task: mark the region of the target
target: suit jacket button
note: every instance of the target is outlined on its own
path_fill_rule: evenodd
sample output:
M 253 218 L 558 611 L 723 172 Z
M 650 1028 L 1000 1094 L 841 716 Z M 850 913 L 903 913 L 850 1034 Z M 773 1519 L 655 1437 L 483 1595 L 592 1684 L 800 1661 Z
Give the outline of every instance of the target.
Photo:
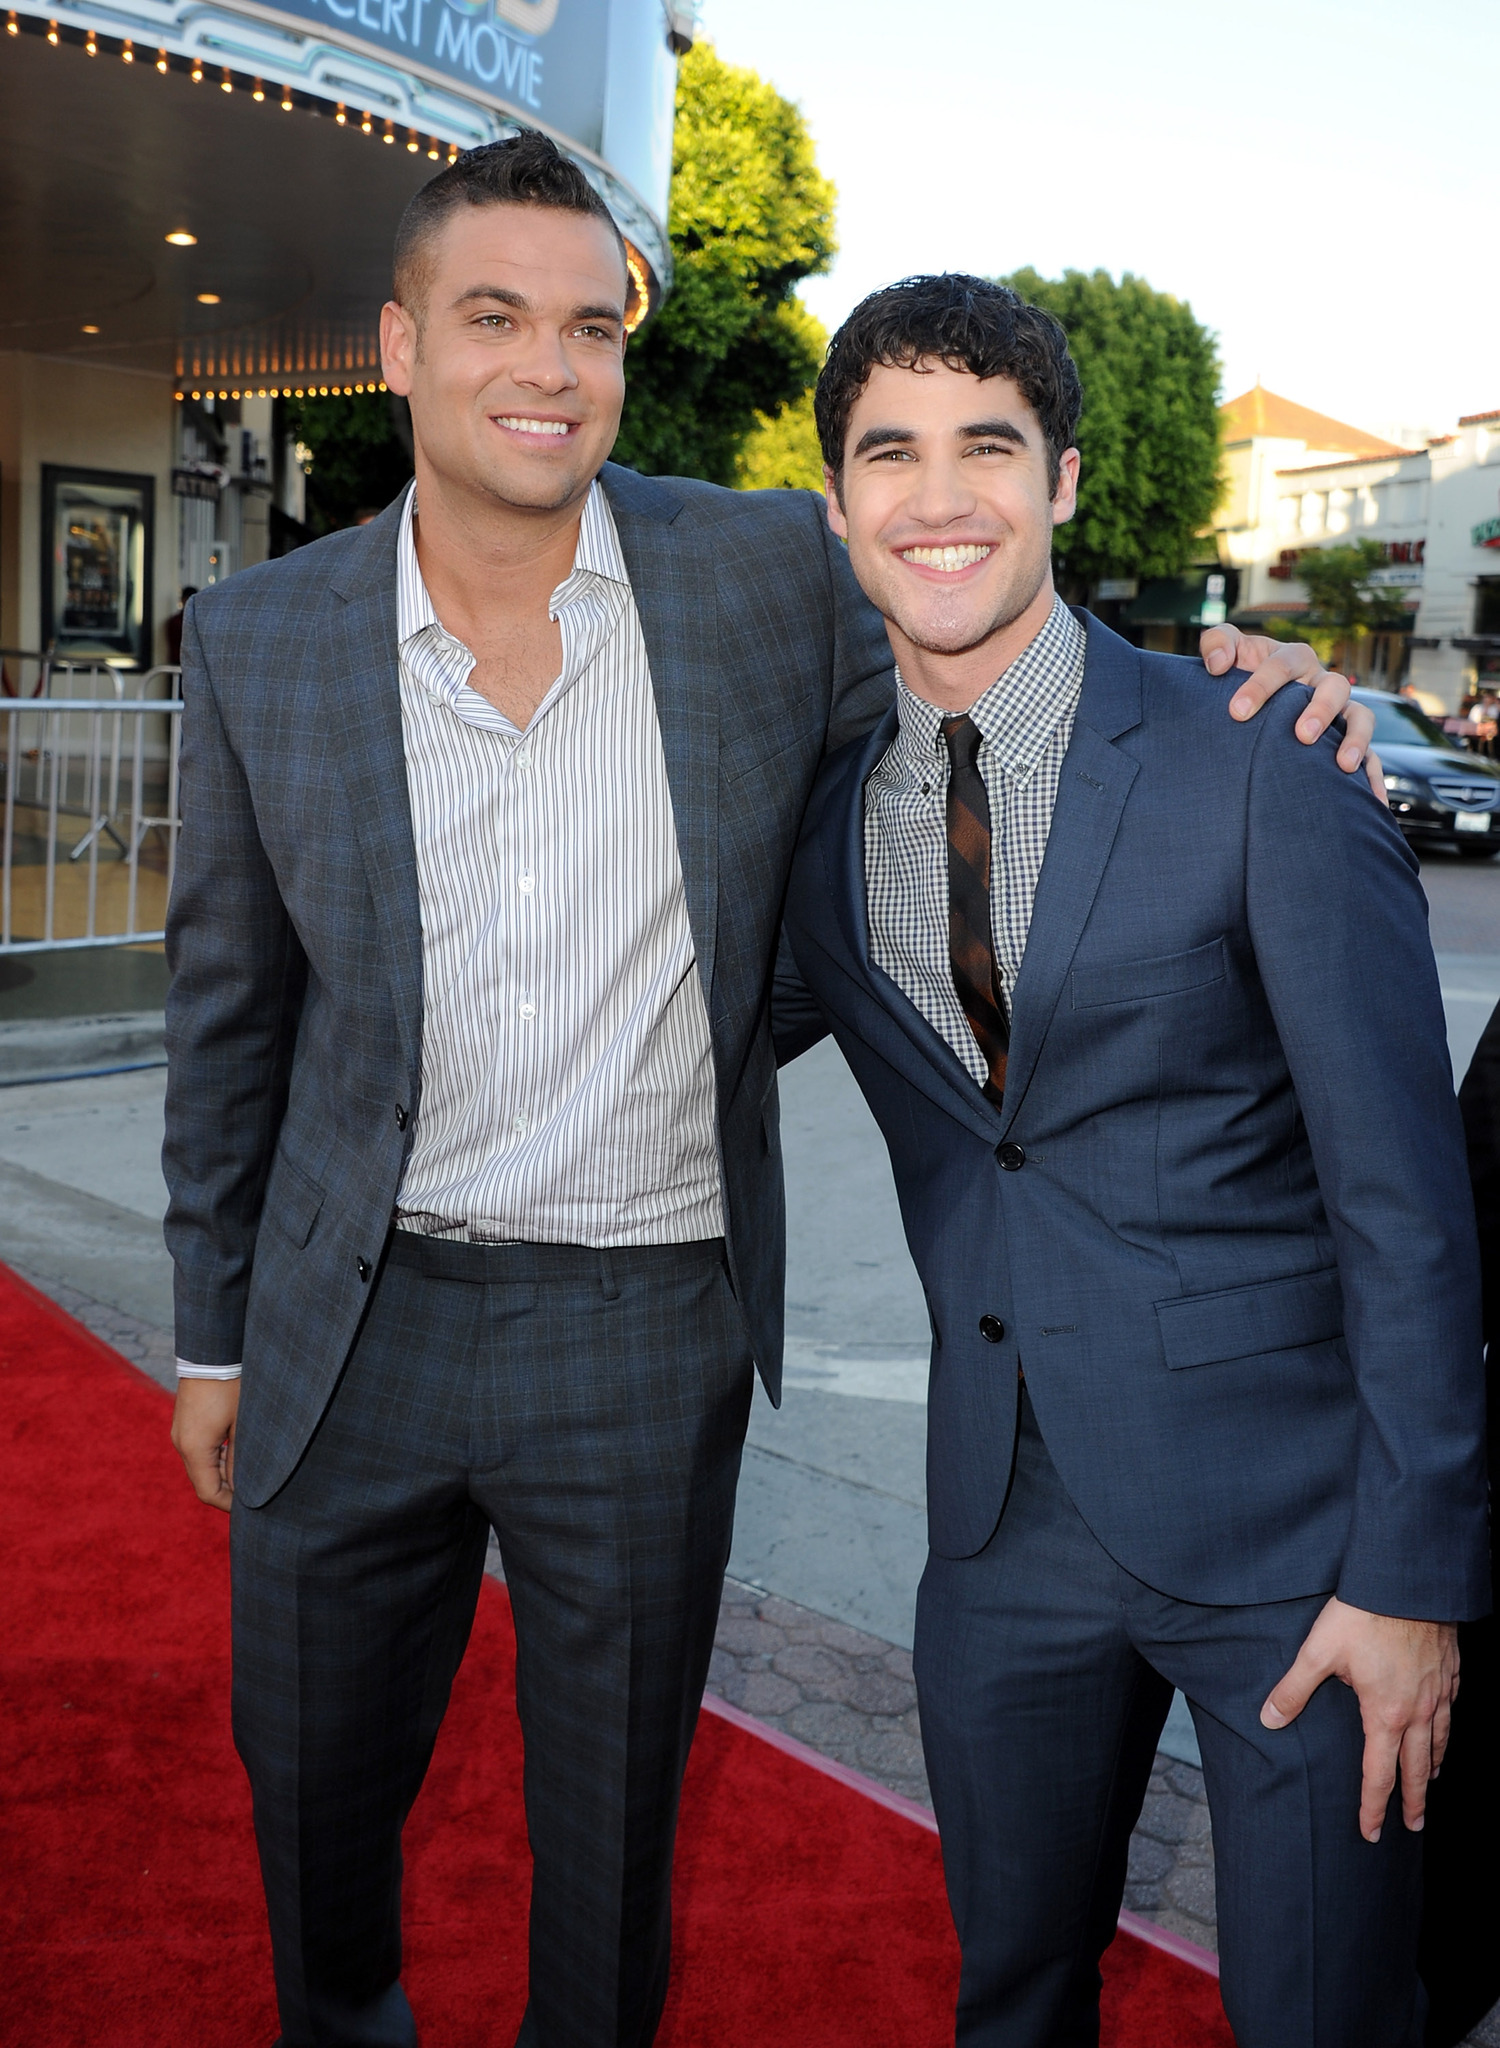
M 360 1256 L 356 1261 L 357 1272 L 361 1281 L 366 1283 L 369 1279 L 372 1271 L 371 1262 Z
M 1005 1141 L 997 1147 L 997 1160 L 1004 1171 L 1017 1171 L 1024 1165 L 1026 1157 L 1025 1149 L 1019 1144 L 1013 1141 Z
M 408 1111 L 405 1105 L 398 1102 L 395 1106 L 395 1120 L 398 1130 L 405 1132 L 409 1119 Z
M 979 1332 L 984 1340 L 992 1344 L 997 1344 L 1003 1341 L 1005 1334 L 1005 1326 L 999 1318 L 991 1314 L 985 1314 L 979 1320 Z

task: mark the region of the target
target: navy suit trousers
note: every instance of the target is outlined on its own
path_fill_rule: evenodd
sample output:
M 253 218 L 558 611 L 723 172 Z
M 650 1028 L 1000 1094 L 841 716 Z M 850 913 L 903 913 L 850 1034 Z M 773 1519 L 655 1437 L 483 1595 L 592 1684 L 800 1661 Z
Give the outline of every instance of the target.
M 525 2048 L 645 2048 L 655 2033 L 668 1978 L 672 1851 L 680 1786 L 712 1648 L 752 1381 L 751 1357 L 718 1242 L 606 1251 L 538 1244 L 473 1248 L 394 1236 L 337 1392 L 291 1480 L 262 1507 L 234 1507 L 234 1735 L 249 1775 L 272 1935 L 284 2048 L 414 2048 L 416 2027 L 401 1984 L 401 1829 L 420 1787 L 472 1624 L 491 1527 L 497 1533 L 515 1617 L 527 1819 L 534 1860 Z
M 1293 1724 L 1273 1733 L 1258 1722 L 1263 1699 L 1292 1662 L 1325 1596 L 1262 1605 L 1202 1606 L 1161 1595 L 1117 1565 L 1086 1526 L 1061 1483 L 1023 1391 L 1014 1471 L 1006 1507 L 989 1545 L 971 1558 L 929 1557 L 918 1599 L 915 1661 L 924 1747 L 963 1958 L 957 2029 L 959 2048 L 1094 2048 L 1099 2039 L 1099 1959 L 1112 1937 L 1125 1883 L 1128 1850 L 1174 1684 L 1187 1696 L 1198 1734 L 1213 1825 L 1223 1999 L 1240 2048 L 1418 2048 L 1424 2007 L 1416 1976 L 1421 1837 L 1406 1832 L 1394 1799 L 1378 1845 L 1366 1844 L 1357 1829 L 1363 1738 L 1356 1695 L 1329 1680 Z

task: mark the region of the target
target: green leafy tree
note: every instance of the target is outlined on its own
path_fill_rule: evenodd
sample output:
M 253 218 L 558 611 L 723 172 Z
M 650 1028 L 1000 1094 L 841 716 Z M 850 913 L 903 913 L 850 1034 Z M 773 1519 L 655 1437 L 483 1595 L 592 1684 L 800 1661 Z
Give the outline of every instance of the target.
M 752 432 L 742 445 L 735 466 L 735 482 L 741 489 L 802 488 L 820 492 L 824 489 L 823 463 L 813 415 L 812 392 L 810 388 L 775 415 L 756 414 Z
M 1301 550 L 1294 573 L 1308 591 L 1309 611 L 1301 618 L 1270 621 L 1271 630 L 1279 637 L 1309 639 L 1322 658 L 1344 668 L 1359 667 L 1361 644 L 1373 633 L 1403 629 L 1408 616 L 1401 592 L 1371 583 L 1372 575 L 1386 564 L 1381 543 L 1366 538 L 1349 544 Z
M 1056 532 L 1064 583 L 1081 594 L 1104 577 L 1162 577 L 1177 574 L 1193 560 L 1199 535 L 1213 516 L 1221 491 L 1218 403 L 1219 366 L 1214 338 L 1185 304 L 1127 272 L 1117 283 L 1106 271 L 1067 271 L 1059 280 L 1046 280 L 1028 266 L 1003 280 L 1028 301 L 1055 315 L 1065 330 L 1080 373 L 1085 404 L 1078 439 L 1082 459 L 1078 510 L 1073 521 Z
M 817 170 L 811 138 L 798 108 L 750 70 L 723 64 L 709 44 L 698 42 L 679 66 L 669 229 L 675 270 L 675 285 L 658 316 L 626 350 L 627 398 L 616 458 L 644 472 L 685 474 L 732 485 L 740 452 L 762 421 L 801 399 L 815 380 L 827 337 L 793 295 L 801 279 L 827 270 L 834 252 L 834 188 Z
M 317 396 L 280 400 L 281 429 L 302 444 L 310 458 L 306 487 L 307 523 L 313 537 L 357 523 L 361 516 L 382 509 L 396 497 L 413 473 L 409 417 L 404 400 L 373 391 L 365 394 Z

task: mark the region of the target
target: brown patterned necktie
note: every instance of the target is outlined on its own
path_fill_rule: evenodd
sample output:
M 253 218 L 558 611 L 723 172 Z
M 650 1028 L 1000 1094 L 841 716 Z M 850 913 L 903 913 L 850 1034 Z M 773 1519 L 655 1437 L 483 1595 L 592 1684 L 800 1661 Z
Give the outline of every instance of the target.
M 977 761 L 982 736 L 970 716 L 963 715 L 942 720 L 941 728 L 950 756 L 947 814 L 950 959 L 954 985 L 975 1040 L 990 1070 L 983 1092 L 997 1106 L 1003 1099 L 1010 1034 L 994 949 L 991 916 L 991 824 L 988 795 Z

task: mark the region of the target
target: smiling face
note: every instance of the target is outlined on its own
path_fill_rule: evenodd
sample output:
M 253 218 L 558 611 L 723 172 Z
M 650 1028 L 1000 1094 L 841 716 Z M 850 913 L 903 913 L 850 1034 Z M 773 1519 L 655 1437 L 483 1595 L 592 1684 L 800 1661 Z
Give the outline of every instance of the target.
M 581 500 L 614 445 L 623 401 L 624 315 L 628 282 L 617 238 L 602 220 L 550 206 L 500 203 L 458 208 L 432 238 L 420 306 L 385 305 L 382 314 L 382 358 L 387 385 L 410 400 L 419 485 L 517 511 L 554 512 Z
M 1011 378 L 979 378 L 940 362 L 923 361 L 910 368 L 876 365 L 850 414 L 841 478 L 827 475 L 830 525 L 849 545 L 851 563 L 862 588 L 885 617 L 896 656 L 911 686 L 949 708 L 967 708 L 1038 632 L 1052 604 L 1051 553 L 1053 528 L 1074 514 L 1078 460 L 1076 449 L 1063 451 L 1054 493 L 1044 435 L 1036 415 Z

